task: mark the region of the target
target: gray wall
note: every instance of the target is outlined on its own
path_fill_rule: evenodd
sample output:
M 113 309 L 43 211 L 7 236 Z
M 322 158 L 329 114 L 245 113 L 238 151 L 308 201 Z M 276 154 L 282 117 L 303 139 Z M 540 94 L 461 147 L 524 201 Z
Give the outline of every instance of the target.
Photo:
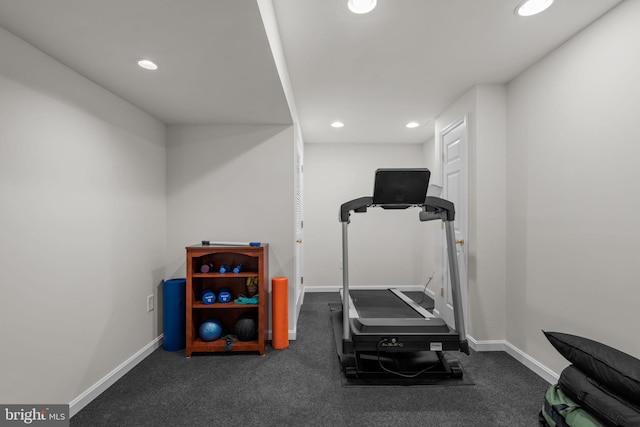
M 339 220 L 339 209 L 341 204 L 355 198 L 373 195 L 375 169 L 389 167 L 424 167 L 424 152 L 421 144 L 335 144 L 311 143 L 305 145 L 305 227 L 304 266 L 305 288 L 334 289 L 342 285 L 341 253 L 341 226 Z M 365 214 L 354 213 L 349 228 L 349 261 L 350 283 L 354 286 L 414 286 L 426 283 L 423 275 L 424 265 L 422 257 L 424 224 L 419 223 L 417 210 L 384 211 L 378 208 L 372 208 Z
M 640 358 L 640 343 L 635 337 L 635 328 L 640 321 L 637 261 L 640 257 L 640 227 L 636 218 L 640 208 L 637 184 L 640 180 L 639 158 L 640 80 L 640 1 L 626 1 L 510 83 L 508 87 L 507 207 L 507 319 L 506 336 L 508 341 L 559 373 L 566 363 L 546 341 L 540 330 L 555 330 L 590 337 Z
M 255 241 L 270 243 L 269 276 L 285 276 L 289 278 L 289 312 L 290 330 L 295 330 L 294 303 L 294 141 L 293 126 L 243 126 L 239 125 L 199 126 L 168 126 L 167 139 L 167 184 L 168 252 L 167 275 L 171 277 L 185 277 L 185 247 L 207 240 L 250 242 Z
M 162 333 L 155 310 L 149 314 L 146 309 L 147 294 L 157 294 L 164 272 L 166 242 L 164 125 L 0 28 L 0 201 L 0 261 L 2 295 L 0 299 L 0 367 L 0 401 L 4 403 L 69 403 Z

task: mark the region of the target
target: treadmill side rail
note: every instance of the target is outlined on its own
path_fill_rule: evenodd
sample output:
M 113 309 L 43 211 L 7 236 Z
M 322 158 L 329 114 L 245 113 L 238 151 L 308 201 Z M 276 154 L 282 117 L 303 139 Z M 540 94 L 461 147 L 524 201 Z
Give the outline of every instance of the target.
M 397 289 L 391 287 L 390 291 L 392 292 L 406 304 L 425 318 L 437 318 L 434 315 L 418 304 L 413 300 L 409 297 Z
M 454 225 L 453 221 L 446 221 L 445 223 L 449 266 L 451 287 L 453 303 L 455 328 L 458 331 L 460 342 L 467 342 L 463 308 L 461 295 L 461 291 L 458 266 L 456 249 Z M 468 353 L 468 343 L 466 346 Z
M 349 285 L 348 260 L 348 221 L 342 223 L 342 244 L 343 266 L 343 296 L 342 300 L 343 324 L 343 341 L 349 340 L 350 336 L 349 316 L 351 308 L 350 302 Z

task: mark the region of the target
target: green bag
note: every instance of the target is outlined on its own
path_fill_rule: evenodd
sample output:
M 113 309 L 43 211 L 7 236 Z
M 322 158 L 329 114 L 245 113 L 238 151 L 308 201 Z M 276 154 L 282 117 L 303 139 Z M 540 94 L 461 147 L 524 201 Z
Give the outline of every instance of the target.
M 579 405 L 570 399 L 562 392 L 557 384 L 551 386 L 545 394 L 545 398 L 541 413 L 542 418 L 547 425 L 551 427 L 603 427 L 604 425 Z

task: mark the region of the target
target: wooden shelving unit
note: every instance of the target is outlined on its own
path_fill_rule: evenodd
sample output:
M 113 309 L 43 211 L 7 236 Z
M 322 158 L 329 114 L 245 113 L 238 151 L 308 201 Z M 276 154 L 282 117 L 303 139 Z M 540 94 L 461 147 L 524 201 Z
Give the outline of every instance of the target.
M 195 352 L 255 351 L 264 356 L 266 347 L 268 280 L 268 243 L 258 246 L 210 246 L 196 245 L 186 247 L 186 356 L 190 357 Z M 247 313 L 253 314 L 258 319 L 257 339 L 249 341 L 235 341 L 230 349 L 226 348 L 227 341 L 222 338 L 212 341 L 203 341 L 199 336 L 199 326 L 206 320 L 212 318 L 219 319 L 223 326 L 223 335 L 235 335 L 235 323 L 238 317 Z M 202 289 L 210 289 L 217 295 L 221 288 L 229 289 L 232 295 L 232 302 L 206 304 L 201 301 Z M 237 304 L 233 301 L 240 295 L 250 296 L 246 286 L 247 278 L 258 277 L 257 292 L 259 296 L 257 304 Z M 242 271 L 238 273 L 228 272 L 219 274 L 218 269 L 224 264 L 235 266 L 242 263 Z M 201 272 L 202 265 L 212 265 L 214 272 Z

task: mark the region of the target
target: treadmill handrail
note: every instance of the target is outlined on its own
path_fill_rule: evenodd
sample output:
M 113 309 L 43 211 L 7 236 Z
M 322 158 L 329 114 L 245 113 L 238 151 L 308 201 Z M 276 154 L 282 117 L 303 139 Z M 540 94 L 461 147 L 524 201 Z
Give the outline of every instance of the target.
M 366 212 L 367 208 L 372 206 L 373 202 L 373 197 L 361 197 L 342 204 L 340 208 L 340 222 L 349 222 L 350 211 L 359 212 Z
M 420 221 L 428 221 L 436 219 L 440 219 L 444 221 L 455 221 L 455 208 L 453 203 L 445 199 L 431 196 L 426 196 L 424 204 L 420 205 L 423 208 L 419 215 Z M 368 207 L 379 206 L 373 204 L 373 197 L 361 197 L 344 203 L 340 207 L 340 222 L 349 222 L 351 211 L 362 213 L 367 212 Z M 378 205 L 383 208 L 405 208 L 410 207 L 413 205 Z
M 422 210 L 419 214 L 420 221 L 428 221 L 441 218 L 445 225 L 445 233 L 447 244 L 448 261 L 454 310 L 454 317 L 455 327 L 459 336 L 460 351 L 469 354 L 461 295 L 460 281 L 455 244 L 455 232 L 453 223 L 455 219 L 455 208 L 453 203 L 447 200 L 431 196 L 427 196 L 421 206 Z M 373 206 L 373 197 L 362 197 L 342 204 L 340 208 L 340 221 L 342 225 L 343 284 L 343 295 L 349 296 L 348 244 L 348 228 L 350 211 L 359 212 L 367 212 L 367 208 Z M 350 337 L 349 314 L 350 303 L 348 298 L 343 298 L 343 349 Z
M 436 219 L 440 219 L 444 221 L 455 221 L 455 208 L 453 202 L 437 197 L 429 196 L 425 198 L 425 203 L 422 205 L 423 209 L 420 213 L 419 216 L 420 221 L 427 221 Z

